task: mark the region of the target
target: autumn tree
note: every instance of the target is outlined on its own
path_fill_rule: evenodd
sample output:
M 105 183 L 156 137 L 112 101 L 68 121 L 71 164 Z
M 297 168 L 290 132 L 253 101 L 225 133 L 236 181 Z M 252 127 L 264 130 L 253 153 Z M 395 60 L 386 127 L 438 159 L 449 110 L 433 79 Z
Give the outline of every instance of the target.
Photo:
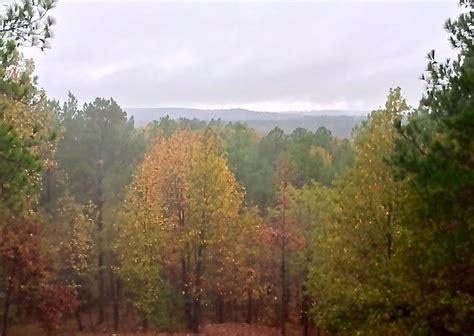
M 310 273 L 310 268 L 315 264 L 313 250 L 317 244 L 327 244 L 324 240 L 325 235 L 333 219 L 334 211 L 334 190 L 316 183 L 314 183 L 299 189 L 291 187 L 288 191 L 288 205 L 287 216 L 292 224 L 289 228 L 288 233 L 288 271 L 292 289 L 294 293 L 292 302 L 293 310 L 299 312 L 299 316 L 303 335 L 310 335 L 311 319 L 310 309 L 313 304 L 313 300 L 310 295 L 309 291 Z M 314 269 L 319 273 L 321 270 Z
M 93 204 L 83 205 L 74 200 L 71 196 L 66 193 L 60 195 L 47 205 L 43 205 L 44 217 L 48 221 L 48 225 L 46 225 L 44 234 L 48 244 L 50 244 L 51 262 L 54 267 L 56 280 L 68 285 L 75 289 L 77 297 L 77 304 L 74 313 L 79 330 L 83 331 L 85 327 L 81 317 L 81 312 L 89 305 L 93 295 L 92 287 L 93 281 L 96 271 L 95 259 L 96 255 L 94 240 L 94 209 Z
M 398 314 L 404 314 L 397 298 L 398 291 L 402 289 L 395 284 L 396 280 L 392 273 L 393 258 L 400 250 L 405 237 L 400 224 L 405 215 L 404 204 L 408 199 L 409 193 L 403 182 L 397 181 L 394 177 L 394 165 L 390 160 L 398 134 L 394 126 L 394 122 L 401 119 L 408 107 L 398 88 L 390 91 L 384 110 L 372 111 L 368 121 L 359 128 L 355 140 L 355 165 L 336 181 L 337 198 L 334 219 L 325 232 L 323 238 L 314 243 L 314 261 L 310 278 L 310 288 L 315 304 L 316 324 L 327 330 L 335 332 L 362 332 L 366 334 L 375 334 L 398 331 L 403 333 L 403 325 L 398 318 Z
M 1 221 L 0 244 L 0 259 L 2 283 L 5 287 L 2 309 L 2 335 L 6 335 L 7 331 L 9 314 L 13 306 L 24 314 L 33 314 L 42 324 L 44 330 L 49 334 L 61 327 L 61 321 L 64 313 L 75 309 L 76 303 L 74 290 L 62 284 L 51 282 L 51 262 L 41 248 L 43 224 L 34 219 L 17 218 L 13 220 L 9 219 Z
M 129 233 L 137 232 L 147 236 L 143 249 L 136 249 L 131 256 L 123 255 L 124 270 L 128 270 L 129 274 L 136 274 L 141 267 L 127 266 L 127 260 L 136 260 L 137 264 L 156 270 L 146 273 L 146 283 L 159 283 L 157 269 L 162 266 L 167 278 L 174 283 L 179 281 L 184 303 L 184 315 L 188 328 L 197 331 L 202 318 L 202 303 L 205 289 L 208 285 L 207 281 L 212 281 L 210 269 L 218 256 L 210 253 L 230 242 L 237 223 L 242 200 L 242 194 L 223 157 L 219 153 L 211 130 L 201 134 L 185 132 L 180 132 L 167 139 L 161 139 L 148 153 L 129 191 L 126 206 L 134 219 L 123 228 L 124 244 L 130 239 L 135 239 Z M 162 249 L 161 260 L 156 260 L 157 254 L 149 254 L 155 249 Z
M 262 263 L 267 260 L 266 253 L 271 253 L 262 242 L 264 223 L 258 212 L 258 208 L 252 207 L 242 211 L 234 224 L 227 227 L 226 237 L 222 237 L 219 242 L 210 246 L 210 256 L 208 282 L 206 282 L 206 291 L 215 310 L 215 322 L 220 323 L 231 320 L 245 319 L 246 323 L 254 322 L 257 316 L 256 312 L 265 290 L 265 282 L 266 271 Z

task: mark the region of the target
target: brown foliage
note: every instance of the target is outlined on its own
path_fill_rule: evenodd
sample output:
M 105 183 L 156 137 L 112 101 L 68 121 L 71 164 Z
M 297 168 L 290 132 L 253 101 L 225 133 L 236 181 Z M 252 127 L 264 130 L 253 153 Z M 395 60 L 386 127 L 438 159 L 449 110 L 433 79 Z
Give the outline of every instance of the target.
M 20 313 L 24 315 L 34 315 L 41 323 L 44 330 L 49 334 L 59 327 L 64 312 L 73 310 L 76 305 L 75 292 L 72 288 L 50 282 L 50 260 L 41 248 L 42 240 L 42 223 L 22 218 L 9 222 L 2 226 L 0 234 L 0 263 L 3 272 L 1 281 L 2 289 L 4 293 L 3 306 L 3 329 L 6 330 L 9 310 L 13 305 L 17 307 Z

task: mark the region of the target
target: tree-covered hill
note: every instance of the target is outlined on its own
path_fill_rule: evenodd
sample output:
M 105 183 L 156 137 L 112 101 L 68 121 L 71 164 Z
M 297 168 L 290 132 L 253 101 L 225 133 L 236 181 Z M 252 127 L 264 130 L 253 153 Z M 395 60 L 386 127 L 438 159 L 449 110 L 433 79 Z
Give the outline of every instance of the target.
M 177 119 L 181 118 L 192 119 L 197 119 L 206 121 L 215 120 L 244 122 L 251 127 L 256 129 L 262 135 L 277 127 L 288 133 L 292 132 L 297 128 L 302 127 L 314 132 L 320 127 L 325 127 L 334 135 L 341 138 L 349 138 L 353 128 L 365 119 L 368 112 L 357 111 L 331 110 L 305 111 L 279 112 L 262 112 L 243 109 L 223 109 L 209 110 L 190 108 L 135 108 L 131 107 L 125 109 L 129 115 L 133 116 L 137 126 L 143 126 L 154 120 L 169 116 L 170 119 Z

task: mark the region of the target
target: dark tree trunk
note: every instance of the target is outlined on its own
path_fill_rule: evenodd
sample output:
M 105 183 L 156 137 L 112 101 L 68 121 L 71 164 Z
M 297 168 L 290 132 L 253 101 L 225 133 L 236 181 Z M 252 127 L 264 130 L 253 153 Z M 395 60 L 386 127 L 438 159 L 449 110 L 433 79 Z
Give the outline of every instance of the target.
M 118 276 L 114 276 L 113 272 L 111 270 L 110 275 L 110 280 L 111 290 L 113 302 L 113 317 L 114 331 L 117 332 L 119 328 L 119 319 L 120 297 L 121 283 Z
M 199 332 L 199 327 L 201 320 L 201 281 L 202 273 L 203 259 L 202 261 L 203 256 L 203 252 L 204 246 L 200 243 L 197 250 L 197 258 L 195 272 L 195 283 L 196 297 L 193 298 L 193 317 L 192 330 L 195 334 Z
M 79 333 L 80 332 L 84 331 L 84 325 L 82 321 L 81 315 L 81 311 L 83 303 L 83 300 L 81 291 L 81 287 L 79 285 L 78 289 L 77 294 L 78 305 L 75 311 L 75 316 L 78 328 Z
M 250 324 L 252 321 L 252 306 L 253 304 L 252 289 L 250 286 L 247 291 L 247 312 L 246 323 Z
M 75 315 L 79 333 L 84 331 L 84 326 L 81 317 L 81 313 L 80 306 L 76 309 L 75 314 Z
M 1 335 L 4 336 L 8 335 L 7 334 L 8 317 L 9 313 L 10 304 L 11 288 L 11 284 L 9 284 L 9 286 L 7 290 L 4 306 L 3 319 L 2 331 Z
M 301 320 L 303 327 L 303 336 L 308 336 L 309 328 L 309 304 L 310 300 L 306 293 L 305 294 L 306 290 L 304 285 L 303 284 L 302 295 L 302 300 L 301 305 L 302 303 L 302 313 Z
M 119 278 L 116 279 L 117 300 L 115 305 L 114 306 L 114 328 L 117 332 L 118 331 L 120 318 L 120 308 L 121 288 L 121 282 Z
M 9 311 L 11 304 L 11 298 L 14 284 L 14 280 L 16 271 L 16 263 L 17 257 L 15 254 L 15 263 L 13 264 L 13 268 L 11 274 L 9 278 L 7 290 L 5 296 L 5 300 L 4 304 L 2 332 L 1 334 L 2 336 L 6 336 L 7 334 Z
M 89 309 L 87 315 L 88 315 L 89 327 L 92 330 L 94 330 L 94 324 L 93 320 L 92 311 L 93 310 Z
M 281 323 L 281 335 L 284 336 L 286 335 L 287 306 L 287 290 L 286 267 L 286 229 L 285 225 L 286 220 L 285 215 L 285 210 L 283 210 L 281 227 L 282 231 L 281 258 L 281 296 L 282 294 L 281 301 L 281 317 L 280 315 Z
M 103 232 L 103 203 L 102 180 L 101 168 L 99 165 L 99 174 L 96 199 L 96 204 L 98 213 L 97 216 L 97 222 L 98 244 L 98 302 L 99 300 L 98 323 L 100 324 L 105 321 L 105 273 L 103 246 L 102 240 L 103 240 L 102 234 Z
M 143 331 L 147 331 L 148 329 L 148 319 L 146 314 L 144 314 L 142 322 L 142 325 Z
M 187 262 L 186 258 L 183 253 L 181 260 L 182 282 L 182 290 L 184 301 L 184 315 L 187 327 L 188 330 L 192 329 L 192 323 L 193 325 L 191 298 L 188 277 L 188 271 Z
M 104 261 L 104 254 L 101 247 L 99 248 L 98 257 L 98 299 L 99 303 L 98 324 L 105 322 L 105 296 Z M 101 223 L 98 226 L 98 230 L 99 236 L 103 229 L 102 220 L 102 216 L 100 213 L 98 221 Z M 99 242 L 99 245 L 100 246 L 102 242 Z M 99 238 L 99 241 L 103 239 Z
M 217 295 L 217 322 L 220 323 L 224 323 L 224 304 L 223 295 L 219 293 Z
M 387 256 L 389 260 L 392 256 L 393 251 L 392 250 L 392 205 L 390 204 L 388 213 L 387 214 L 387 223 L 388 225 L 386 237 L 387 237 Z
M 189 285 L 189 270 L 188 270 L 190 262 L 189 251 L 189 244 L 186 242 L 181 253 L 181 274 L 182 290 L 184 302 L 184 316 L 186 323 L 187 329 L 191 331 L 193 323 L 192 308 L 192 303 L 190 290 Z M 185 217 L 184 210 L 180 208 L 178 211 L 179 224 L 183 229 L 185 226 Z

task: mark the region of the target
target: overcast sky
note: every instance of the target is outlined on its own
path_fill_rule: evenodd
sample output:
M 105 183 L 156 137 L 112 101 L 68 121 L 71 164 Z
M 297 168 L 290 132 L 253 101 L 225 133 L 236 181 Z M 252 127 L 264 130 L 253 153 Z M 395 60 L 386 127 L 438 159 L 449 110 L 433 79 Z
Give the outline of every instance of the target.
M 441 55 L 448 55 L 450 50 L 443 24 L 445 20 L 458 14 L 457 1 L 291 1 L 286 2 L 244 1 L 179 2 L 123 0 L 61 0 L 53 13 L 57 20 L 52 48 L 43 53 L 29 49 L 26 55 L 34 57 L 40 85 L 45 88 L 50 97 L 64 100 L 70 90 L 84 103 L 98 96 L 115 98 L 122 107 L 176 106 L 184 107 L 219 108 L 239 107 L 269 111 L 328 109 L 370 110 L 382 105 L 390 87 L 399 85 L 411 104 L 416 104 L 423 90 L 423 82 L 418 79 L 426 66 L 426 53 L 433 48 Z

